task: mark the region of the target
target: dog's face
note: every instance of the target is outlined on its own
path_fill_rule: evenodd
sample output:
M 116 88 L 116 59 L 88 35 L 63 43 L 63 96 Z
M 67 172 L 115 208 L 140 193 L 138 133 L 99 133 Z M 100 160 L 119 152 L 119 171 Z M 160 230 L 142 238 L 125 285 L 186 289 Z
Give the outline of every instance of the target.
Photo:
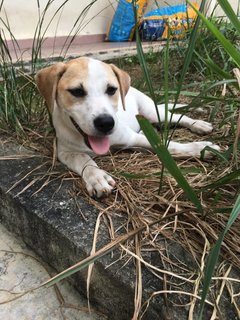
M 126 73 L 115 66 L 104 63 L 97 60 L 86 58 L 79 58 L 71 61 L 65 64 L 61 63 L 46 68 L 38 72 L 36 79 L 37 84 L 40 92 L 46 100 L 50 113 L 55 108 L 61 108 L 65 111 L 66 117 L 70 117 L 79 127 L 81 133 L 87 137 L 89 144 L 93 143 L 93 150 L 97 153 L 105 153 L 104 150 L 97 152 L 94 149 L 97 142 L 102 142 L 102 149 L 104 149 L 103 143 L 106 149 L 107 138 L 104 140 L 109 134 L 113 133 L 117 125 L 116 111 L 117 111 L 120 96 L 124 106 L 124 98 L 130 86 L 130 78 Z

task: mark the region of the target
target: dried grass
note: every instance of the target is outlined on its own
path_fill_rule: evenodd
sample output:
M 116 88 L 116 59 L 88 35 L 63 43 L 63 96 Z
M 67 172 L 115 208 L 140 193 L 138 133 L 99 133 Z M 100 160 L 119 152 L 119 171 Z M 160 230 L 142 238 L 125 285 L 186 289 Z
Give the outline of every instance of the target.
M 82 181 L 77 175 L 71 172 L 63 172 L 56 167 L 56 144 L 52 144 L 53 158 L 49 158 L 50 142 L 45 139 L 45 144 L 35 143 L 34 147 L 45 151 L 45 162 L 40 166 L 47 164 L 49 171 L 35 175 L 21 193 L 40 180 L 41 186 L 37 192 L 56 179 L 60 181 L 59 189 L 63 180 L 70 180 L 74 183 L 70 194 L 75 200 L 79 196 L 83 196 L 92 205 L 99 209 L 99 214 L 97 218 L 91 254 L 95 254 L 98 241 L 98 232 L 100 225 L 104 223 L 108 229 L 113 248 L 114 242 L 121 235 L 135 235 L 116 243 L 122 251 L 120 259 L 126 264 L 134 260 L 136 278 L 134 303 L 135 309 L 133 319 L 140 319 L 151 302 L 159 295 L 163 296 L 168 305 L 169 299 L 176 304 L 189 307 L 188 319 L 193 319 L 198 304 L 206 258 L 212 246 L 227 223 L 228 215 L 221 212 L 221 208 L 226 208 L 231 206 L 239 189 L 237 184 L 232 183 L 207 192 L 201 191 L 204 186 L 230 172 L 233 164 L 229 163 L 229 166 L 214 159 L 204 163 L 198 159 L 190 159 L 178 162 L 178 166 L 182 169 L 188 181 L 195 190 L 199 190 L 199 196 L 205 212 L 204 216 L 198 213 L 192 203 L 187 200 L 182 190 L 168 173 L 164 171 L 162 187 L 160 190 L 160 175 L 162 168 L 157 156 L 151 152 L 129 151 L 125 150 L 96 159 L 99 166 L 112 174 L 117 183 L 117 188 L 110 197 L 99 200 L 88 197 Z M 226 235 L 221 252 L 222 263 L 218 267 L 207 303 L 212 309 L 211 320 L 220 317 L 223 293 L 228 295 L 237 315 L 240 315 L 239 301 L 240 297 L 235 285 L 240 281 L 230 273 L 233 268 L 240 269 L 240 230 L 238 226 L 239 219 Z M 142 279 L 142 266 L 154 275 L 162 289 L 150 293 L 147 299 L 143 300 L 144 283 Z M 189 264 L 178 256 L 170 247 L 172 243 L 184 248 L 193 262 Z M 87 282 L 88 292 L 91 282 L 92 265 L 89 269 Z M 40 168 L 38 167 L 25 174 L 24 179 L 30 176 Z M 121 225 L 116 225 L 114 216 L 121 216 Z M 153 254 L 157 256 L 157 263 L 153 262 L 148 258 Z M 141 232 L 133 233 L 141 228 Z M 48 145 L 48 151 L 44 148 Z M 21 179 L 13 187 L 20 183 Z M 161 222 L 155 223 L 163 218 Z
M 219 191 L 200 192 L 201 202 L 205 212 L 205 216 L 200 215 L 193 206 L 184 196 L 183 192 L 177 185 L 174 179 L 165 173 L 163 186 L 159 193 L 159 174 L 161 170 L 161 166 L 155 154 L 123 151 L 116 154 L 97 159 L 99 166 L 112 173 L 117 183 L 117 189 L 113 195 L 100 201 L 89 198 L 83 189 L 82 183 L 79 179 L 74 180 L 74 189 L 78 190 L 77 195 L 84 193 L 90 203 L 100 210 L 97 227 L 100 223 L 108 223 L 110 239 L 116 238 L 120 231 L 125 233 L 143 226 L 148 226 L 161 217 L 171 217 L 167 222 L 155 224 L 134 239 L 119 247 L 128 255 L 122 254 L 126 260 L 130 257 L 135 259 L 136 274 L 135 301 L 135 311 L 133 319 L 137 319 L 155 295 L 163 295 L 167 298 L 171 295 L 182 295 L 189 296 L 189 319 L 193 319 L 195 312 L 202 281 L 202 277 L 207 255 L 212 245 L 217 239 L 227 222 L 229 216 L 225 213 L 221 213 L 221 208 L 232 206 L 235 195 L 238 191 L 238 185 L 231 184 L 221 187 Z M 239 315 L 238 293 L 229 289 L 238 280 L 228 275 L 232 267 L 240 268 L 239 251 L 240 231 L 236 222 L 227 235 L 223 244 L 221 254 L 225 265 L 219 271 L 219 276 L 214 278 L 214 285 L 212 289 L 216 298 L 206 302 L 213 307 L 212 319 L 216 319 L 220 311 L 220 301 L 223 294 L 224 288 L 228 288 L 229 298 Z M 196 189 L 200 190 L 214 179 L 219 178 L 230 172 L 231 168 L 221 167 L 218 162 L 213 160 L 207 163 L 194 159 L 190 159 L 178 163 L 179 167 L 189 172 L 187 176 L 189 182 Z M 164 285 L 164 290 L 152 293 L 151 297 L 142 304 L 142 278 L 141 268 L 142 264 L 149 269 Z M 176 242 L 188 252 L 198 268 L 194 270 L 175 257 L 169 256 L 166 248 L 160 244 L 164 241 Z M 152 265 L 148 258 L 144 258 L 146 252 L 157 252 L 167 269 Z M 114 215 L 118 215 L 125 218 L 125 223 L 114 228 Z M 140 176 L 147 176 L 143 179 L 128 179 L 119 173 Z M 186 282 L 191 284 L 192 292 L 182 290 Z M 223 197 L 214 204 L 214 200 L 220 191 Z M 96 228 L 93 249 L 96 245 L 97 228 Z M 192 167 L 200 169 L 195 172 Z M 184 214 L 177 214 L 180 212 L 187 212 Z

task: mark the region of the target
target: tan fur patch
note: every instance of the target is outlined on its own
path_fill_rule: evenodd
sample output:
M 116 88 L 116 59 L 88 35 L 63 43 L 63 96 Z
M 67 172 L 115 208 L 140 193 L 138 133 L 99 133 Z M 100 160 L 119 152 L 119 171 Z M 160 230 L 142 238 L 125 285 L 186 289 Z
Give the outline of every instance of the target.
M 66 90 L 79 87 L 82 85 L 85 88 L 87 88 L 88 70 L 88 59 L 86 58 L 78 58 L 80 59 L 75 59 L 71 61 L 66 64 L 66 71 L 60 80 L 57 87 L 58 96 L 58 100 L 61 104 L 63 106 L 66 108 L 70 108 L 75 102 L 79 100 L 79 98 L 74 97 L 71 93 Z

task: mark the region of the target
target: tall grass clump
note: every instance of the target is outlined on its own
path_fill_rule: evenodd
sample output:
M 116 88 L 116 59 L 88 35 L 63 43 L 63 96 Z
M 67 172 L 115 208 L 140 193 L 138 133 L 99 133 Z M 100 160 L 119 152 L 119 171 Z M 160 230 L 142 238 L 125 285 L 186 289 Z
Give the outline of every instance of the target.
M 213 36 L 215 40 L 219 42 L 227 57 L 224 61 L 231 61 L 229 68 L 224 64 L 225 71 L 224 69 L 225 74 L 223 75 L 220 67 L 213 62 L 210 56 L 206 63 L 218 77 L 229 78 L 236 76 L 235 83 L 232 83 L 236 96 L 240 97 L 240 60 L 239 41 L 238 44 L 238 48 L 233 44 L 215 24 L 207 19 L 202 13 L 197 11 L 198 15 L 206 26 L 208 30 Z M 231 213 L 227 224 L 209 254 L 206 266 L 204 271 L 204 275 L 202 292 L 202 296 L 199 315 L 199 319 L 203 318 L 204 303 L 207 297 L 212 277 L 218 261 L 219 254 L 225 235 L 239 216 L 240 212 L 240 195 L 238 197 Z M 227 0 L 218 0 L 218 2 L 224 12 L 235 30 L 234 37 L 238 36 L 238 41 L 240 38 L 240 22 L 239 18 L 235 13 Z M 239 141 L 240 135 L 240 117 L 239 100 L 236 104 L 236 112 L 238 112 L 238 117 L 233 117 L 233 121 L 237 120 L 235 128 L 235 139 L 233 153 L 236 160 L 236 167 L 238 167 Z M 232 172 L 238 172 L 236 170 Z
M 36 121 L 45 123 L 47 118 L 46 109 L 43 105 L 43 101 L 39 96 L 34 80 L 34 75 L 36 71 L 54 61 L 53 57 L 50 59 L 42 57 L 42 50 L 47 32 L 55 20 L 61 18 L 60 14 L 64 9 L 65 5 L 71 0 L 64 0 L 53 13 L 49 20 L 48 13 L 53 4 L 57 0 L 48 0 L 43 6 L 40 1 L 36 1 L 38 15 L 38 19 L 35 30 L 33 30 L 33 38 L 30 55 L 31 57 L 29 61 L 25 61 L 22 57 L 21 49 L 18 42 L 13 33 L 7 14 L 4 10 L 4 0 L 0 4 L 0 9 L 6 19 L 0 18 L 0 21 L 3 27 L 0 33 L 0 119 L 1 129 L 6 131 L 10 130 L 13 133 L 24 134 L 26 128 L 36 129 Z M 68 32 L 66 40 L 58 57 L 56 57 L 56 61 L 63 60 L 66 56 L 71 45 L 78 34 L 91 19 L 85 19 L 91 7 L 99 0 L 93 0 L 86 6 L 75 20 L 71 28 Z M 10 35 L 11 45 L 6 39 L 6 34 Z M 53 55 L 55 49 L 53 44 Z
M 24 132 L 24 125 L 31 122 L 33 114 L 34 105 L 38 99 L 36 93 L 35 85 L 32 76 L 25 73 L 22 68 L 16 69 L 13 63 L 9 48 L 2 33 L 0 33 L 0 120 L 1 128 L 6 131 L 11 130 Z M 15 45 L 18 46 L 16 41 L 14 38 Z
M 199 11 L 194 8 L 189 1 L 187 1 L 198 14 L 198 18 L 190 37 L 181 75 L 180 76 L 179 84 L 176 91 L 175 103 L 177 103 L 188 67 L 192 62 L 194 53 L 198 61 L 196 64 L 201 67 L 201 73 L 212 82 L 210 89 L 218 85 L 228 85 L 231 94 L 228 101 L 221 97 L 223 103 L 229 105 L 229 100 L 232 106 L 231 113 L 231 121 L 233 132 L 235 136 L 234 143 L 230 146 L 235 160 L 232 173 L 233 179 L 239 180 L 239 176 L 238 163 L 239 159 L 240 115 L 239 103 L 240 89 L 240 53 L 239 49 L 240 43 L 240 23 L 239 18 L 234 12 L 227 0 L 219 0 L 218 2 L 225 13 L 229 21 L 224 20 L 213 22 L 203 15 L 203 10 L 205 2 L 203 0 Z M 240 197 L 238 197 L 229 218 L 228 222 L 216 243 L 209 254 L 204 272 L 202 295 L 199 314 L 199 319 L 203 319 L 204 301 L 205 303 L 210 286 L 211 279 L 218 262 L 219 254 L 225 235 L 239 216 L 240 212 Z M 161 143 L 152 126 L 147 120 L 139 118 L 140 125 L 145 134 L 161 161 L 176 179 L 178 183 L 200 211 L 202 208 L 198 205 L 194 196 L 194 191 L 186 182 L 182 183 L 179 176 L 180 172 L 168 152 Z M 141 44 L 137 33 L 138 50 L 139 58 L 145 74 L 146 82 L 149 83 L 149 76 L 142 51 Z M 198 33 L 200 18 L 203 23 L 200 28 L 204 29 L 205 38 Z M 197 40 L 201 48 L 201 52 L 195 47 Z M 165 72 L 166 79 L 168 70 L 166 67 Z M 165 97 L 168 93 L 164 87 Z M 191 195 L 186 191 L 191 189 Z M 175 166 L 176 174 L 172 171 Z M 168 100 L 166 98 L 166 109 Z M 211 42 L 210 46 L 207 38 Z M 153 84 L 149 84 L 150 89 Z M 225 161 L 230 160 L 225 157 Z M 238 42 L 236 48 L 236 39 Z M 212 100 L 216 102 L 217 98 Z M 216 109 L 212 111 L 216 113 Z M 204 91 L 204 96 L 207 90 Z

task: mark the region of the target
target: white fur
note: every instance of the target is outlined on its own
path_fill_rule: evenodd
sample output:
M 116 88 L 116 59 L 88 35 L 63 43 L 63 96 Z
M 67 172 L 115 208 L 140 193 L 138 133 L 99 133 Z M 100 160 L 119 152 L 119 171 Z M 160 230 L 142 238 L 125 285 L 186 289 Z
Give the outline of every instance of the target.
M 154 123 L 158 122 L 155 107 L 153 101 L 143 93 L 134 88 L 130 87 L 125 99 L 126 111 L 124 111 L 119 95 L 118 110 L 116 113 L 116 106 L 112 106 L 112 100 L 105 93 L 108 82 L 114 79 L 109 79 L 109 75 L 102 63 L 93 59 L 89 59 L 88 65 L 87 86 L 87 96 L 79 102 L 76 103 L 66 110 L 61 108 L 55 103 L 53 114 L 53 121 L 57 136 L 58 142 L 58 158 L 71 169 L 81 175 L 86 184 L 86 187 L 90 195 L 99 197 L 110 194 L 115 185 L 115 182 L 110 175 L 103 170 L 99 169 L 97 165 L 91 157 L 94 155 L 84 142 L 83 138 L 70 121 L 69 115 L 74 119 L 86 134 L 95 136 L 98 134 L 93 122 L 96 117 L 101 114 L 106 113 L 112 116 L 115 122 L 113 132 L 109 135 L 111 146 L 120 148 L 135 147 L 152 148 L 144 135 L 139 132 L 140 128 L 136 117 L 137 113 L 142 115 Z M 199 157 L 202 149 L 206 146 L 211 146 L 219 151 L 219 147 L 207 141 L 187 143 L 183 144 L 171 141 L 169 144 L 169 151 L 173 156 L 182 158 L 193 157 Z M 201 134 L 209 134 L 213 129 L 210 123 L 200 120 L 195 120 L 185 116 L 173 114 L 172 119 L 172 123 L 178 123 L 194 132 Z M 163 104 L 158 106 L 161 121 L 165 121 L 165 112 Z M 168 121 L 171 115 L 168 111 Z M 119 82 L 115 79 L 115 84 Z M 173 105 L 169 105 L 170 110 Z

